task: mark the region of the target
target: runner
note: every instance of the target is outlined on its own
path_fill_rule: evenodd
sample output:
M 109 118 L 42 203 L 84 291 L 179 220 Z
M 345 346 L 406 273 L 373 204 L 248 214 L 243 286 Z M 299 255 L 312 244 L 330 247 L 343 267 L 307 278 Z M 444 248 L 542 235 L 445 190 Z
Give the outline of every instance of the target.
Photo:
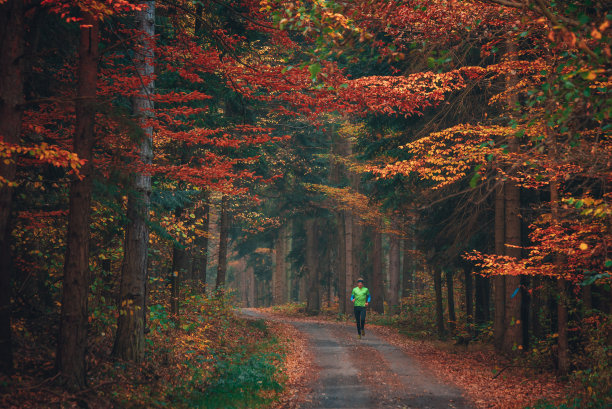
M 361 339 L 362 336 L 365 336 L 365 332 L 364 328 L 366 316 L 366 307 L 368 306 L 371 299 L 370 294 L 368 288 L 363 286 L 364 281 L 361 277 L 357 281 L 357 286 L 352 291 L 351 300 L 354 304 L 354 313 L 356 321 L 358 334 L 358 338 Z

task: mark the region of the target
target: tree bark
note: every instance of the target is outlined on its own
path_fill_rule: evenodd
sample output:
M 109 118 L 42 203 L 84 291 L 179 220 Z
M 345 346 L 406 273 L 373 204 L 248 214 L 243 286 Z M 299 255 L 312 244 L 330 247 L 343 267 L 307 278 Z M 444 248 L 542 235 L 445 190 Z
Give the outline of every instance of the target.
M 73 138 L 73 149 L 79 158 L 87 161 L 80 169 L 81 179 L 74 177 L 70 186 L 69 213 L 68 219 L 67 248 L 65 259 L 60 329 L 56 358 L 57 369 L 60 374 L 60 381 L 70 390 L 83 389 L 86 385 L 86 364 L 85 359 L 87 343 L 88 311 L 88 295 L 90 280 L 89 259 L 90 220 L 92 185 L 92 161 L 94 141 L 94 126 L 96 110 L 96 96 L 99 55 L 98 51 L 99 35 L 99 22 L 92 16 L 86 13 L 81 24 L 80 33 L 77 95 L 75 132 Z
M 372 230 L 372 239 L 373 243 L 372 252 L 372 269 L 371 286 L 370 288 L 372 309 L 380 314 L 384 314 L 384 290 L 382 256 L 382 236 L 380 229 L 382 226 L 380 220 Z
M 147 259 L 149 240 L 149 223 L 151 184 L 151 176 L 145 173 L 134 173 L 131 177 L 131 190 L 128 195 L 128 207 L 127 211 L 128 221 L 125 238 L 125 249 L 121 279 L 119 299 L 119 314 L 117 324 L 117 331 L 112 355 L 128 361 L 141 362 L 144 358 L 144 326 L 146 313 L 145 294 L 147 275 Z M 142 81 L 142 88 L 139 95 L 133 98 L 134 115 L 139 119 L 142 131 L 141 140 L 138 148 L 141 163 L 145 165 L 152 164 L 152 143 L 153 129 L 148 122 L 153 114 L 153 99 L 154 85 L 152 77 L 154 70 L 154 39 L 155 1 L 148 1 L 145 8 L 136 14 L 137 23 L 141 32 L 134 59 L 137 70 Z
M 474 317 L 473 294 L 473 278 L 472 269 L 471 265 L 464 268 L 465 290 L 465 298 L 466 318 L 466 322 L 469 328 L 474 322 Z
M 396 314 L 399 310 L 400 277 L 400 238 L 396 233 L 392 233 L 389 237 L 389 312 L 391 315 Z M 392 218 L 391 229 L 395 232 L 399 232 L 400 228 L 396 218 Z
M 505 331 L 505 303 L 506 293 L 504 276 L 496 276 L 493 278 L 494 294 L 494 345 L 497 350 L 501 352 Z M 495 208 L 494 231 L 495 253 L 501 255 L 505 255 L 505 208 L 504 187 L 502 184 L 495 193 Z
M 563 260 L 559 254 L 554 254 L 553 261 L 557 269 L 557 274 L 561 275 L 557 280 L 557 287 L 559 298 L 557 305 L 558 359 L 557 364 L 557 369 L 560 375 L 565 375 L 569 372 L 570 366 L 569 352 L 568 329 L 567 286 L 566 280 L 563 278 L 562 265 Z M 553 179 L 550 185 L 550 195 L 552 219 L 554 223 L 558 223 L 559 219 L 559 203 L 558 182 Z
M 227 195 L 223 195 L 222 198 L 220 216 L 220 227 L 219 250 L 218 267 L 216 281 L 216 290 L 222 289 L 225 285 L 227 266 L 228 235 L 229 225 L 229 200 Z
M 282 225 L 278 232 L 278 236 L 275 242 L 275 268 L 273 274 L 273 303 L 277 305 L 286 303 L 287 286 L 286 261 L 286 229 Z
M 193 263 L 193 272 L 200 285 L 204 292 L 205 292 L 207 276 L 208 251 L 208 242 L 210 211 L 209 195 L 206 193 L 203 199 L 202 205 L 196 212 L 196 216 L 198 220 L 203 220 L 201 227 L 197 227 L 196 230 L 195 244 L 196 248 Z
M 449 322 L 449 326 L 451 335 L 454 335 L 456 330 L 456 318 L 454 296 L 454 292 L 453 273 L 451 269 L 446 272 L 447 296 L 447 303 Z
M 433 271 L 434 275 L 434 288 L 435 292 L 436 314 L 436 325 L 439 339 L 445 339 L 444 314 L 443 310 L 442 289 L 442 282 L 441 269 L 436 266 Z
M 14 145 L 19 143 L 22 124 L 22 111 L 20 107 L 24 103 L 23 65 L 22 60 L 24 49 L 25 24 L 24 19 L 24 2 L 20 0 L 9 0 L 0 5 L 0 138 L 6 144 Z M 12 161 L 7 164 L 0 162 L 0 373 L 13 373 L 13 361 L 11 323 L 11 275 L 10 216 L 12 207 L 13 189 L 7 182 L 13 182 L 15 178 L 16 163 Z
M 348 310 L 347 306 L 349 297 L 348 294 L 348 289 L 351 283 L 347 282 L 346 265 L 346 246 L 345 223 L 344 213 L 340 212 L 337 217 L 339 229 L 338 234 L 339 239 L 337 244 L 338 252 L 338 283 L 339 305 L 339 313 L 346 314 Z
M 312 218 L 305 221 L 306 239 L 306 248 L 307 290 L 307 299 L 306 312 L 311 315 L 315 315 L 320 312 L 319 277 L 317 258 L 317 219 Z
M 489 321 L 489 291 L 490 285 L 488 279 L 482 276 L 477 274 L 475 277 L 475 322 L 478 326 L 488 321 Z
M 354 217 L 350 211 L 344 211 L 344 229 L 345 237 L 344 241 L 345 245 L 345 261 L 346 265 L 345 276 L 345 280 L 346 284 L 344 297 L 346 299 L 350 298 L 353 286 L 355 286 L 357 277 L 354 270 L 354 223 Z M 346 310 L 351 310 L 348 306 Z
M 533 336 L 537 339 L 541 339 L 543 336 L 543 329 L 541 321 L 541 314 L 543 307 L 543 293 L 541 289 L 543 282 L 540 277 L 535 276 L 532 278 L 531 285 L 532 290 L 531 299 L 531 324 L 532 332 Z
M 582 286 L 582 297 L 583 305 L 585 312 L 588 312 L 593 309 L 592 292 L 592 285 Z
M 502 345 L 502 351 L 508 355 L 523 347 L 523 331 L 521 317 L 521 304 L 522 296 L 520 288 L 521 284 L 521 280 L 520 276 L 506 276 L 506 302 L 505 325 L 506 328 Z M 520 191 L 518 186 L 512 181 L 508 181 L 505 186 L 505 233 L 506 255 L 517 259 L 521 259 L 521 222 L 519 214 L 520 198 Z
M 402 269 L 402 297 L 407 298 L 412 297 L 414 292 L 414 264 L 413 259 L 411 256 L 411 247 L 413 243 L 412 239 L 406 238 L 404 241 L 404 247 Z

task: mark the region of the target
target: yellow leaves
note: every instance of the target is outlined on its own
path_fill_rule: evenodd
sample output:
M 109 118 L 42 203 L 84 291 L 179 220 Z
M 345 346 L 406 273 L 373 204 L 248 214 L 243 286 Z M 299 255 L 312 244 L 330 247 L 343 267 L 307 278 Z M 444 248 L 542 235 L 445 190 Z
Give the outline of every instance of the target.
M 334 210 L 347 210 L 361 218 L 364 222 L 372 224 L 377 224 L 381 216 L 378 204 L 366 196 L 356 191 L 349 187 L 345 188 L 339 188 L 325 185 L 311 184 L 305 184 L 305 187 L 310 191 L 323 193 L 329 200 L 327 203 L 323 203 L 323 207 L 328 207 Z
M 593 80 L 597 78 L 597 75 L 595 71 L 589 71 L 589 72 L 586 77 L 586 79 L 591 80 Z
M 589 248 L 588 244 L 587 244 L 583 242 L 579 245 L 580 250 L 585 251 Z

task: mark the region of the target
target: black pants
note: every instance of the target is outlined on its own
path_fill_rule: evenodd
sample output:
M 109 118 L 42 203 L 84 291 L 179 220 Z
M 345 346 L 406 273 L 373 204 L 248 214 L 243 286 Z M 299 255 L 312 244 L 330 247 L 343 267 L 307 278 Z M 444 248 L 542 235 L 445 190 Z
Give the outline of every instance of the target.
M 366 308 L 364 307 L 358 306 L 354 306 L 354 313 L 356 321 L 358 334 L 361 335 L 361 331 L 364 329 L 366 316 Z

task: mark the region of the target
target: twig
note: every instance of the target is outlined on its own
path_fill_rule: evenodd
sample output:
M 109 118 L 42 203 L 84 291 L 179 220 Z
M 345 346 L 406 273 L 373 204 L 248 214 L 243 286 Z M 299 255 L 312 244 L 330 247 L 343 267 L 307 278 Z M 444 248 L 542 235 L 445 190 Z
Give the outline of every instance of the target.
M 512 367 L 519 368 L 529 368 L 534 369 L 538 368 L 537 366 L 533 366 L 517 365 L 508 365 L 503 368 L 495 375 L 494 375 L 492 379 L 496 379 L 501 373 L 507 369 Z
M 57 374 L 51 377 L 44 380 L 38 384 L 23 388 L 19 388 L 19 390 L 23 390 L 21 391 L 36 389 L 40 387 L 46 383 L 55 380 L 60 374 L 61 373 L 57 373 Z

